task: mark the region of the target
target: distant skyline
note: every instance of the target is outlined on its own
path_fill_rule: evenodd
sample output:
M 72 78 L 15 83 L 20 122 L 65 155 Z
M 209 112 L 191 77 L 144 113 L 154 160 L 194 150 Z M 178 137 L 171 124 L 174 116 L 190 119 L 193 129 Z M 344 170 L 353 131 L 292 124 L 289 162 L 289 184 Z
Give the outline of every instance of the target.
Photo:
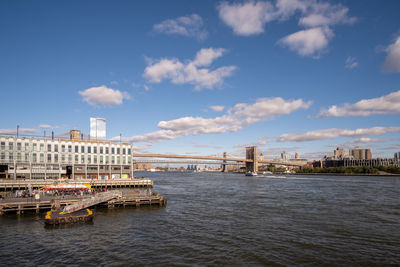
M 65 133 L 72 129 L 79 129 L 89 135 L 90 118 L 105 118 L 107 122 L 107 138 L 132 142 L 137 152 L 212 155 L 220 154 L 225 151 L 232 156 L 244 156 L 244 146 L 257 145 L 266 158 L 279 157 L 284 150 L 293 157 L 296 151 L 303 158 L 315 159 L 332 155 L 335 148 L 342 145 L 346 150 L 358 146 L 371 149 L 373 157 L 391 157 L 400 150 L 400 38 L 399 1 L 338 1 L 294 0 L 252 1 L 196 1 L 192 2 L 170 1 L 8 1 L 0 1 L 0 85 L 2 96 L 0 134 L 14 134 L 18 124 L 20 133 L 41 135 L 45 132 Z

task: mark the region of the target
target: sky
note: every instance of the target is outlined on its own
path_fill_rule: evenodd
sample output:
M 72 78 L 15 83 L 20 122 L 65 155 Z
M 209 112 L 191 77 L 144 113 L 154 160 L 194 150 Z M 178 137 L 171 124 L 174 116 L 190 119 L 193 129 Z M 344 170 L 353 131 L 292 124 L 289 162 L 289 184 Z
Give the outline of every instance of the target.
M 18 124 L 22 134 L 42 136 L 54 131 L 56 135 L 62 135 L 75 128 L 89 134 L 90 117 L 98 117 L 107 119 L 107 138 L 132 142 L 136 152 L 169 153 L 195 155 L 220 155 L 225 151 L 231 156 L 243 156 L 246 146 L 256 145 L 266 158 L 275 158 L 285 151 L 293 157 L 297 151 L 302 158 L 315 159 L 332 155 L 335 148 L 341 146 L 347 150 L 357 146 L 371 149 L 373 157 L 391 157 L 400 150 L 400 0 L 376 1 L 280 0 L 262 1 L 20 1 L 2 0 L 0 4 L 0 87 L 3 102 L 0 106 L 0 134 L 15 134 Z

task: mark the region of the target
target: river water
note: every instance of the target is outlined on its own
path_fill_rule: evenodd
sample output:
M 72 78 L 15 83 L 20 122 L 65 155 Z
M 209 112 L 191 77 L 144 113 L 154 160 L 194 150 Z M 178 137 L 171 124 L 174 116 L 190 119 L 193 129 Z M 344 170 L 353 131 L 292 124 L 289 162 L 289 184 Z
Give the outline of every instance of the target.
M 400 264 L 400 177 L 342 176 L 271 175 L 267 177 L 246 177 L 241 174 L 203 173 L 135 173 L 155 180 L 155 192 L 163 194 L 168 200 L 167 208 L 150 207 L 144 208 L 96 209 L 94 223 L 55 228 L 45 228 L 42 216 L 30 215 L 6 215 L 0 217 L 0 265 L 47 265 L 51 266 L 64 265 L 116 266 L 137 265 L 174 266 L 197 265 L 238 265 L 242 266 L 267 265 L 373 265 Z

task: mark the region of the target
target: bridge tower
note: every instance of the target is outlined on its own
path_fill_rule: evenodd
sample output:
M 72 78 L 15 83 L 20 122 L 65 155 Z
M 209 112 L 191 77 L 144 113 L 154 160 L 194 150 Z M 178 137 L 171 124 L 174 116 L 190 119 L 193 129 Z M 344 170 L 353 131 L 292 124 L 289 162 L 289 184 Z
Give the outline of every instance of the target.
M 224 160 L 222 166 L 222 170 L 220 171 L 224 172 L 228 172 L 227 168 L 226 167 L 226 160 Z M 227 157 L 227 153 L 225 151 L 223 154 L 223 158 L 226 158 Z
M 246 172 L 258 172 L 258 157 L 257 146 L 253 146 L 249 147 L 246 147 L 246 160 L 252 160 L 252 162 L 246 162 Z

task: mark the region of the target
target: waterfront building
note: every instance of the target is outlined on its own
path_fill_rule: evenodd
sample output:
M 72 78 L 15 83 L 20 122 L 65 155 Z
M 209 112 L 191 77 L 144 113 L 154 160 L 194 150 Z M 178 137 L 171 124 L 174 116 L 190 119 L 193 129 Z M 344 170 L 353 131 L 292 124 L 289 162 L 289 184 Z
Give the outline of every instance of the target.
M 334 159 L 344 159 L 346 155 L 346 151 L 341 147 L 337 147 L 336 151 L 335 149 L 334 152 Z
M 353 149 L 349 150 L 349 155 L 353 157 L 354 160 L 371 160 L 372 158 L 372 154 L 370 149 L 361 149 L 357 146 Z
M 79 130 L 70 130 L 70 139 L 41 138 L 9 136 L 0 136 L 0 178 L 21 179 L 55 179 L 59 178 L 82 179 L 117 179 L 133 177 L 132 162 L 132 146 L 127 143 L 115 143 L 110 141 L 100 140 L 83 140 Z
M 390 158 L 386 158 L 364 159 L 358 159 L 344 158 L 346 159 L 338 160 L 325 160 L 322 165 L 324 168 L 333 167 L 376 167 L 383 166 L 390 167 L 388 166 L 399 167 L 400 165 L 400 159 Z

